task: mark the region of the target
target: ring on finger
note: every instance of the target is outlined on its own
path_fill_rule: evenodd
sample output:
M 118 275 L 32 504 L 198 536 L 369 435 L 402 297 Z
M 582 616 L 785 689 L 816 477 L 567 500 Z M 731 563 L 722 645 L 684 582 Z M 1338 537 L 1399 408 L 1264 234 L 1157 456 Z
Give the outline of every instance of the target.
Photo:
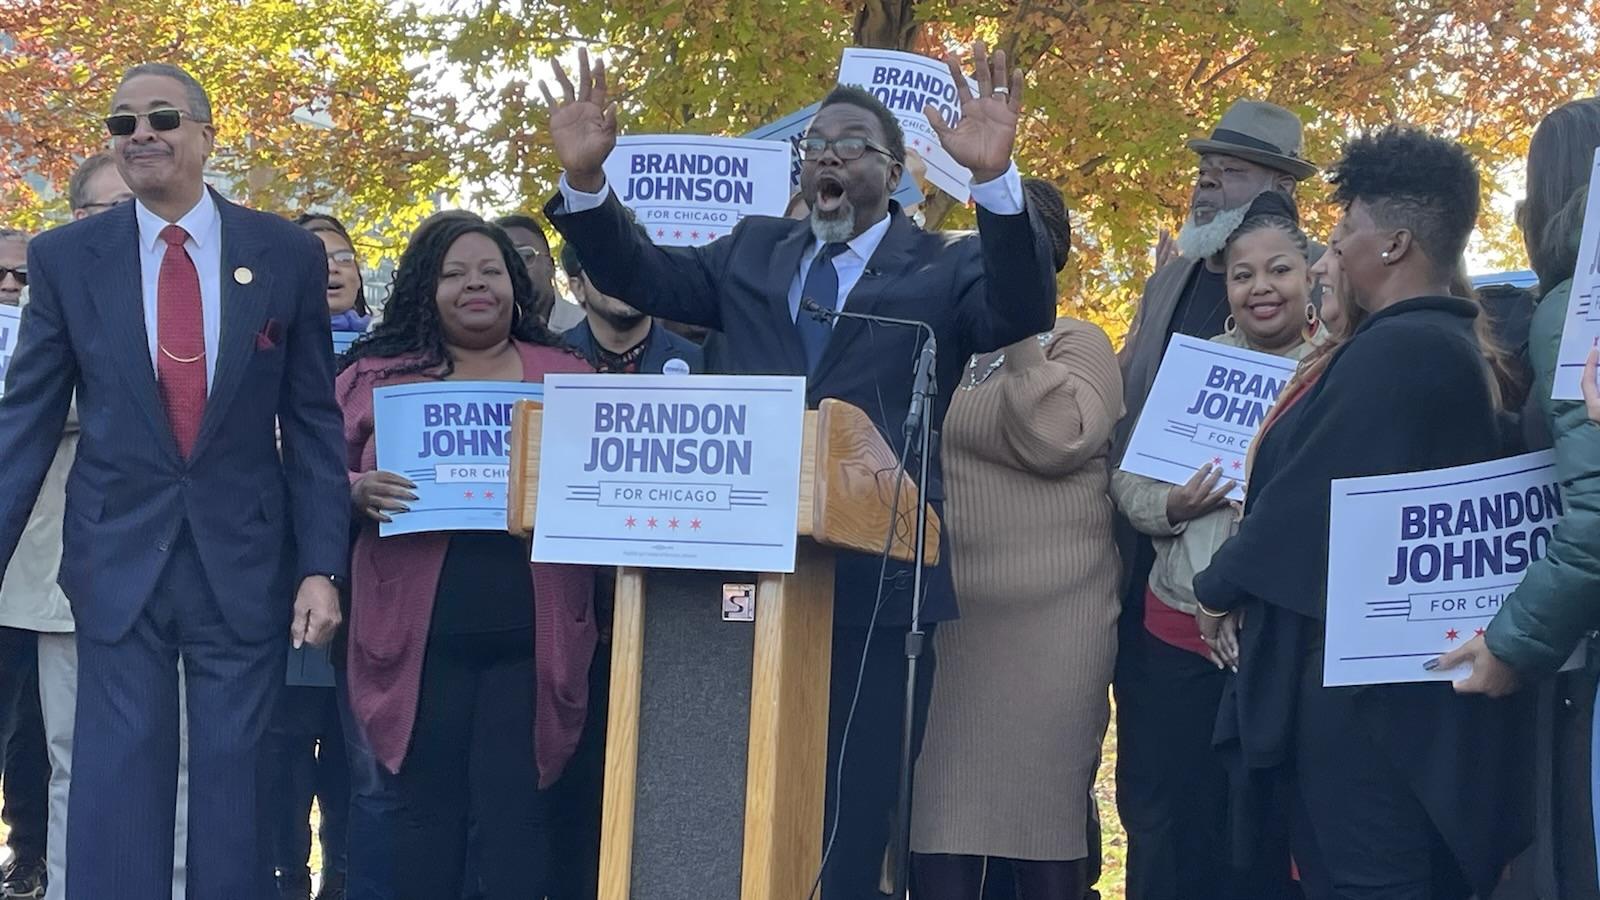
M 997 86 L 992 89 L 993 94 L 1006 95 L 1010 95 L 1010 89 L 1006 86 Z

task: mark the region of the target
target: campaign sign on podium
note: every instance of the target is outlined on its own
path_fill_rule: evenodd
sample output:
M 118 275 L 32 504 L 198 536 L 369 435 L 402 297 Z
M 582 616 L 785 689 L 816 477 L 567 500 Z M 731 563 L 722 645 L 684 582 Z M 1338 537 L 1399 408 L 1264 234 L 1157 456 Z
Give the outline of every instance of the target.
M 1120 466 L 1125 471 L 1177 485 L 1185 484 L 1199 469 L 1208 464 L 1222 468 L 1223 476 L 1238 483 L 1229 499 L 1243 500 L 1244 468 L 1249 449 L 1262 422 L 1298 364 L 1295 360 L 1175 334 L 1169 345 Z
M 603 375 L 553 375 L 546 378 L 538 490 L 539 498 L 531 556 L 538 562 L 794 573 L 796 528 L 805 401 L 805 378 L 784 376 L 633 376 Z
M 498 381 L 437 381 L 377 388 L 373 393 L 377 468 L 402 475 L 414 482 L 417 500 L 410 503 L 409 511 L 390 514 L 393 521 L 379 525 L 381 536 L 432 531 L 471 530 L 504 531 L 513 405 L 521 398 L 541 399 L 545 390 L 542 384 Z

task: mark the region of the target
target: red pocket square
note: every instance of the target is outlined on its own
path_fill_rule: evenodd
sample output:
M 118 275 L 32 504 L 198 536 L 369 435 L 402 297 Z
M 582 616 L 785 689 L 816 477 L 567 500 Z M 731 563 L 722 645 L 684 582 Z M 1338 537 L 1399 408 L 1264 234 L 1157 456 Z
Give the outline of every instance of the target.
M 281 325 L 276 319 L 268 319 L 262 329 L 257 333 L 255 341 L 257 350 L 261 351 L 274 349 L 278 346 L 281 336 Z

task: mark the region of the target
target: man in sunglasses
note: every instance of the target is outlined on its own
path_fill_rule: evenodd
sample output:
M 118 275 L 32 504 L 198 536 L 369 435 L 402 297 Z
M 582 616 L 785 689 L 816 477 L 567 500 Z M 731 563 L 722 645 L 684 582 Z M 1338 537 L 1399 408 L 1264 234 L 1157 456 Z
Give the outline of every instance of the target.
M 334 399 L 324 248 L 313 235 L 281 218 L 231 204 L 205 186 L 202 171 L 215 142 L 209 96 L 192 76 L 175 66 L 144 63 L 123 74 L 106 121 L 113 159 L 135 200 L 38 236 L 28 250 L 30 292 L 0 414 L 0 563 L 10 563 L 55 453 L 75 392 L 80 415 L 78 453 L 67 482 L 60 583 L 75 616 L 79 674 L 66 855 L 68 900 L 167 900 L 173 893 L 174 819 L 179 751 L 179 662 L 189 711 L 188 896 L 267 900 L 273 880 L 262 850 L 256 775 L 264 728 L 284 676 L 286 627 L 294 644 L 327 642 L 340 621 L 336 584 L 347 573 L 348 484 L 342 464 L 342 418 Z
M 1008 70 L 1003 52 L 990 59 L 981 43 L 974 50 L 976 96 L 952 56 L 947 60 L 960 96 L 961 117 L 954 127 L 930 107 L 928 121 L 952 158 L 971 170 L 979 226 L 977 234 L 924 233 L 890 199 L 907 161 L 900 123 L 874 96 L 858 88 L 838 87 L 823 101 L 801 143 L 801 188 L 810 213 L 803 219 L 751 217 L 706 247 L 657 248 L 632 225 L 601 170 L 618 134 L 603 67 L 580 52 L 577 86 L 557 64 L 560 100 L 542 85 L 551 109 L 550 133 L 564 172 L 559 193 L 545 208 L 549 219 L 577 251 L 595 288 L 652 315 L 720 330 L 718 366 L 729 373 L 806 375 L 809 405 L 834 396 L 866 411 L 892 446 L 899 447 L 912 391 L 912 365 L 923 337 L 911 329 L 872 327 L 858 320 L 820 321 L 802 306 L 923 320 L 937 333 L 939 399 L 930 413 L 937 428 L 967 358 L 1051 329 L 1055 315 L 1055 274 L 1043 222 L 1027 205 L 1012 157 L 1023 85 L 1021 73 Z M 839 822 L 821 889 L 825 900 L 875 899 L 895 805 L 906 668 L 903 640 L 911 612 L 909 567 L 892 563 L 882 581 L 878 556 L 842 553 L 836 559 L 828 776 L 828 823 Z M 922 622 L 953 619 L 957 611 L 945 553 L 928 572 Z M 919 670 L 917 719 L 925 713 L 933 666 L 930 642 Z M 865 668 L 841 776 L 840 745 L 863 659 Z M 937 457 L 930 460 L 929 496 L 936 504 L 943 497 Z

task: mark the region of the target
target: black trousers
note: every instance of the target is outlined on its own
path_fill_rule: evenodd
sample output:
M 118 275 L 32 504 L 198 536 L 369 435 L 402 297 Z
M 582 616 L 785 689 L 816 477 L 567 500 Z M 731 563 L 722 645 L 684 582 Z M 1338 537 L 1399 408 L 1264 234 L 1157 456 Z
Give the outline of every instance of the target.
M 594 900 L 598 893 L 600 846 L 610 665 L 610 643 L 599 643 L 590 669 L 588 714 L 577 748 L 561 777 L 546 793 L 548 814 L 553 826 L 551 833 L 551 869 L 548 900 Z
M 397 897 L 401 900 L 450 900 L 461 897 L 469 830 L 472 824 L 478 874 L 487 900 L 526 900 L 545 896 L 548 862 L 548 826 L 538 783 L 533 741 L 535 672 L 531 629 L 472 635 L 431 635 L 425 656 L 418 710 L 411 746 L 397 779 L 401 805 L 395 832 Z
M 318 804 L 324 879 L 330 873 L 344 874 L 347 869 L 346 841 L 351 805 L 351 781 L 335 687 L 285 686 L 268 730 L 263 753 L 264 777 L 268 792 L 262 801 L 269 815 L 272 834 L 272 862 L 282 885 L 310 886 L 308 863 L 311 846 L 309 816 L 314 798 Z
M 838 821 L 838 833 L 827 860 L 821 894 L 824 900 L 883 900 L 879 888 L 886 853 L 894 830 L 906 685 L 905 625 L 870 628 L 838 625 L 833 628 L 825 830 Z M 935 665 L 931 624 L 926 625 L 928 635 L 919 664 L 915 698 L 913 758 L 921 746 Z M 865 650 L 865 667 L 855 715 L 844 747 L 844 728 Z M 842 788 L 839 784 L 841 747 L 843 751 Z
M 0 816 L 9 829 L 7 843 L 18 860 L 31 862 L 44 859 L 47 841 L 50 773 L 39 694 L 37 640 L 36 632 L 0 627 L 0 751 L 3 761 L 4 808 Z
M 1138 648 L 1140 667 L 1118 684 L 1118 806 L 1128 837 L 1127 900 L 1266 900 L 1297 896 L 1289 875 L 1286 847 L 1264 848 L 1257 862 L 1245 869 L 1235 868 L 1230 823 L 1229 778 L 1221 757 L 1211 746 L 1217 712 L 1227 675 L 1208 660 L 1144 633 Z

